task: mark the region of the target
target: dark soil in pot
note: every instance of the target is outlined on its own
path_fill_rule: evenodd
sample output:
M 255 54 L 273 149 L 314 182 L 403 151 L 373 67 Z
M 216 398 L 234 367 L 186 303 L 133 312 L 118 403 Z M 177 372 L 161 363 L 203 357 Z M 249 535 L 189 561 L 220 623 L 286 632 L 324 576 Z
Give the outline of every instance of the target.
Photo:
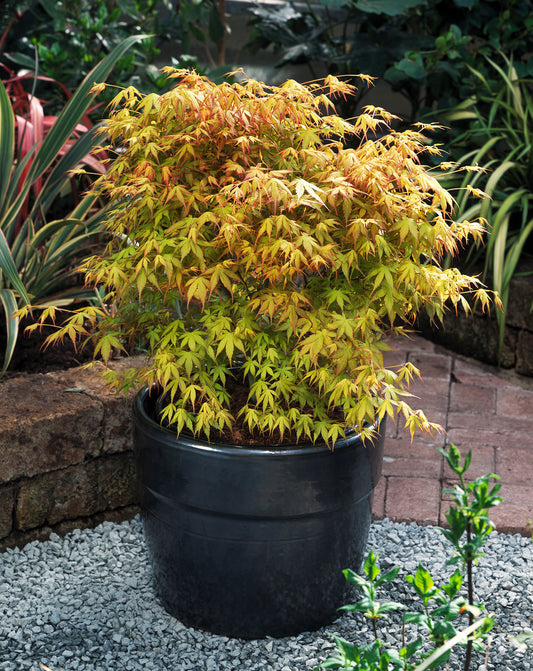
M 267 435 L 257 433 L 252 431 L 239 412 L 248 401 L 249 387 L 243 378 L 242 371 L 238 368 L 231 368 L 226 383 L 226 389 L 229 395 L 229 406 L 231 413 L 235 420 L 230 428 L 226 427 L 220 432 L 212 431 L 211 440 L 216 442 L 236 445 L 253 447 L 276 446 L 282 444 L 295 444 L 299 441 L 296 433 L 285 432 L 283 436 L 276 430 Z M 164 407 L 168 399 L 158 396 L 154 404 L 151 418 L 158 423 L 164 423 L 161 419 L 161 411 Z M 345 416 L 339 411 L 334 409 L 328 413 L 330 417 L 341 423 Z

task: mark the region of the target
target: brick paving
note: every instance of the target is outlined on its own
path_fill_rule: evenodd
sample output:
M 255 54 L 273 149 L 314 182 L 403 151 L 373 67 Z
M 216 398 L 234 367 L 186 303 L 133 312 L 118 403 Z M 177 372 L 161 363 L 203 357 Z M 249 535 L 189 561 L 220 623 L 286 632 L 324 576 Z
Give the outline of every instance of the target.
M 439 423 L 446 431 L 441 434 L 417 434 L 411 443 L 409 432 L 389 421 L 387 425 L 383 474 L 374 494 L 373 512 L 375 519 L 388 518 L 397 522 L 415 522 L 431 525 L 444 525 L 449 496 L 442 492 L 453 484 L 453 475 L 437 449 L 452 442 L 465 454 L 471 448 L 472 458 L 469 479 L 491 472 L 500 476 L 502 503 L 491 511 L 490 516 L 499 532 L 531 535 L 533 522 L 533 378 L 525 378 L 460 356 L 417 336 L 408 339 L 388 340 L 393 350 L 386 353 L 386 363 L 392 366 L 411 361 L 421 370 L 422 378 L 411 385 L 410 390 L 414 397 L 411 406 L 423 409 L 430 421 Z

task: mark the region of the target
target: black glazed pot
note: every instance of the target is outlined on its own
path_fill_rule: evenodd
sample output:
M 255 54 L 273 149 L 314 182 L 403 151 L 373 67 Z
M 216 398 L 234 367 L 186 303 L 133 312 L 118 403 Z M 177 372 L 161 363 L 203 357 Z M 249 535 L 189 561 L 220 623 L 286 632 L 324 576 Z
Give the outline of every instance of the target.
M 254 638 L 287 636 L 316 629 L 336 619 L 339 607 L 349 601 L 349 587 L 341 571 L 346 568 L 359 569 L 364 555 L 371 518 L 372 493 L 381 475 L 384 424 L 373 442 L 364 444 L 356 433 L 330 450 L 325 444 L 288 446 L 280 450 L 256 449 L 207 442 L 166 429 L 151 418 L 156 397 L 144 388 L 134 402 L 136 460 L 141 491 L 141 506 L 146 540 L 152 564 L 156 590 L 166 610 L 187 625 L 231 637 Z

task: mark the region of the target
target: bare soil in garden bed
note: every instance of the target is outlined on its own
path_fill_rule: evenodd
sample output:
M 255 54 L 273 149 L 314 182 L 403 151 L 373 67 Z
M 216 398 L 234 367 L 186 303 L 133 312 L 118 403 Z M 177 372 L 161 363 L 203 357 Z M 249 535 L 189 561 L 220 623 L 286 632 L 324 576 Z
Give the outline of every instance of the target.
M 35 331 L 30 334 L 24 331 L 30 323 L 29 319 L 19 325 L 19 335 L 10 365 L 3 377 L 5 379 L 22 374 L 45 373 L 72 368 L 88 362 L 92 357 L 92 349 L 88 346 L 75 348 L 70 340 L 53 347 L 45 347 L 44 342 L 47 336 L 53 332 L 53 327 L 45 327 L 40 331 Z M 6 333 L 4 327 L 0 332 L 0 355 L 4 357 L 6 342 Z M 3 313 L 0 317 L 4 319 Z

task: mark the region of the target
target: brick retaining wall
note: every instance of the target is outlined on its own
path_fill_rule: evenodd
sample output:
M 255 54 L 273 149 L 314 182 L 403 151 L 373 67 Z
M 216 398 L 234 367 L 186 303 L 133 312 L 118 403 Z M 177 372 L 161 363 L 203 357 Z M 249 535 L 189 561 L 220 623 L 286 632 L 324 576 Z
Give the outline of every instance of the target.
M 106 519 L 118 521 L 132 517 L 137 511 L 138 498 L 132 450 L 130 399 L 108 392 L 96 369 L 87 370 L 76 368 L 67 371 L 34 375 L 25 375 L 1 381 L 0 389 L 0 550 L 47 538 L 52 531 L 63 534 L 77 527 L 92 526 Z M 114 367 L 124 366 L 126 361 L 116 361 Z

